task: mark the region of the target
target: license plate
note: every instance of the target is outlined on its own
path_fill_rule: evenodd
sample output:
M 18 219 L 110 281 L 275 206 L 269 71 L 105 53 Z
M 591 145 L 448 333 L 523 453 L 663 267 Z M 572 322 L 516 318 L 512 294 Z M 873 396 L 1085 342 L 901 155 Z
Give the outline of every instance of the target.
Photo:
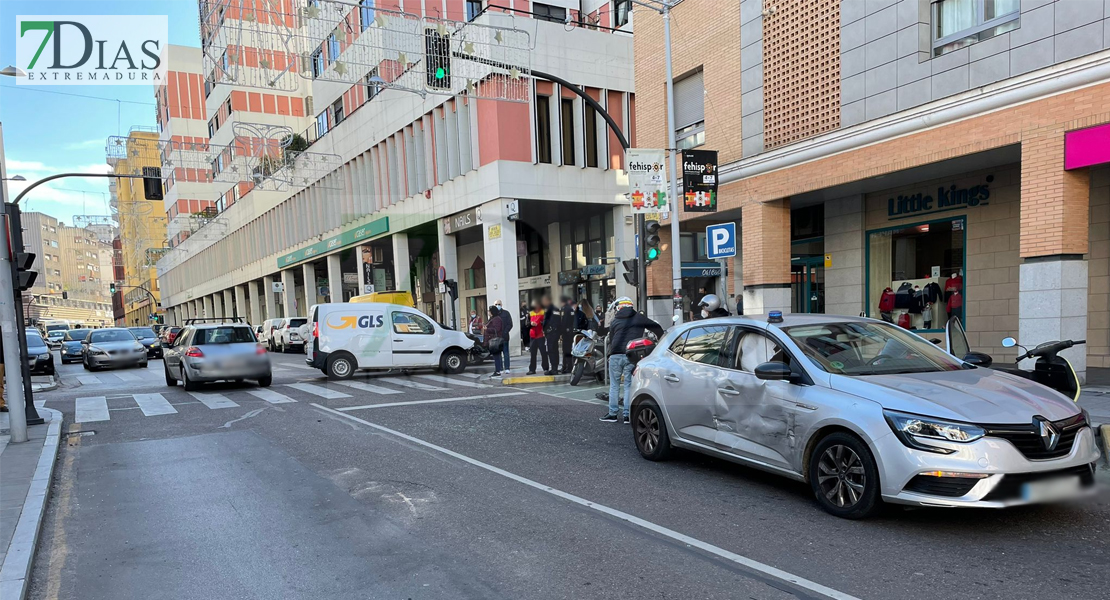
M 1080 494 L 1081 490 L 1080 478 L 1076 476 L 1062 477 L 1024 483 L 1022 487 L 1022 496 L 1025 501 L 1032 502 L 1049 502 L 1074 497 Z

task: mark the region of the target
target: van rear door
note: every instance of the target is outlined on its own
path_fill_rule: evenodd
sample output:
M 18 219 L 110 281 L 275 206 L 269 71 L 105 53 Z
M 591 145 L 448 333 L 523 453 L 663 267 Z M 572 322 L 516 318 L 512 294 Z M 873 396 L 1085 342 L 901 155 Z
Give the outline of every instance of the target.
M 359 368 L 391 368 L 391 346 L 388 317 L 380 304 L 329 303 L 317 306 L 318 336 L 315 348 L 318 352 L 330 353 L 341 351 L 348 351 L 356 358 Z

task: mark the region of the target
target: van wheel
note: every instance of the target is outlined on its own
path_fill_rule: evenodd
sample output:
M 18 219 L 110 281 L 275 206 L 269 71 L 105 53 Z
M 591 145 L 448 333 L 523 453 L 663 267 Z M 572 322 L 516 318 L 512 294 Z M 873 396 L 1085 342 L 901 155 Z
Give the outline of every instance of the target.
M 348 379 L 353 376 L 355 369 L 355 364 L 353 358 L 346 354 L 339 354 L 328 357 L 326 372 L 329 379 L 336 380 L 341 380 Z
M 446 374 L 457 374 L 464 371 L 466 364 L 466 357 L 464 353 L 458 350 L 448 350 L 443 353 L 440 363 L 440 370 Z

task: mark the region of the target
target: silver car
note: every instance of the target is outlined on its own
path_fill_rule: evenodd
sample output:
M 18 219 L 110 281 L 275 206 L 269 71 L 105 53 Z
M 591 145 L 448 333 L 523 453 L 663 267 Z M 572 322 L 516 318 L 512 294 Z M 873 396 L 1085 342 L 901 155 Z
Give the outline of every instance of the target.
M 809 483 L 821 507 L 838 517 L 863 518 L 876 512 L 884 502 L 921 506 L 998 507 L 1071 498 L 1087 493 L 1094 484 L 1094 464 L 1100 456 L 1087 414 L 1067 397 L 1031 381 L 960 361 L 919 336 L 881 321 L 828 315 L 773 315 L 769 316 L 715 318 L 671 328 L 651 354 L 638 363 L 631 384 L 631 419 L 636 447 L 647 460 L 663 460 L 675 446 L 710 454 Z
M 166 385 L 175 387 L 179 380 L 187 392 L 199 389 L 200 384 L 206 382 L 256 380 L 261 387 L 271 386 L 272 378 L 271 364 L 267 351 L 258 341 L 252 328 L 244 323 L 222 322 L 188 324 L 178 333 L 171 347 L 162 348 Z
M 124 328 L 105 328 L 91 331 L 82 343 L 85 347 L 83 354 L 83 365 L 86 370 L 94 371 L 102 368 L 123 367 L 147 367 L 148 361 L 146 348 L 140 343 L 130 331 Z

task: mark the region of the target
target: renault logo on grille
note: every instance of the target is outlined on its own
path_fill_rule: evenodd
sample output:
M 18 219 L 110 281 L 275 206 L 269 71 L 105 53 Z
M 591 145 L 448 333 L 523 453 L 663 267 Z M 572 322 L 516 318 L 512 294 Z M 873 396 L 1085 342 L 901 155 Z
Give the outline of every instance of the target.
M 1055 449 L 1060 437 L 1060 431 L 1050 422 L 1041 417 L 1036 417 L 1035 424 L 1039 435 L 1046 450 L 1051 451 Z

